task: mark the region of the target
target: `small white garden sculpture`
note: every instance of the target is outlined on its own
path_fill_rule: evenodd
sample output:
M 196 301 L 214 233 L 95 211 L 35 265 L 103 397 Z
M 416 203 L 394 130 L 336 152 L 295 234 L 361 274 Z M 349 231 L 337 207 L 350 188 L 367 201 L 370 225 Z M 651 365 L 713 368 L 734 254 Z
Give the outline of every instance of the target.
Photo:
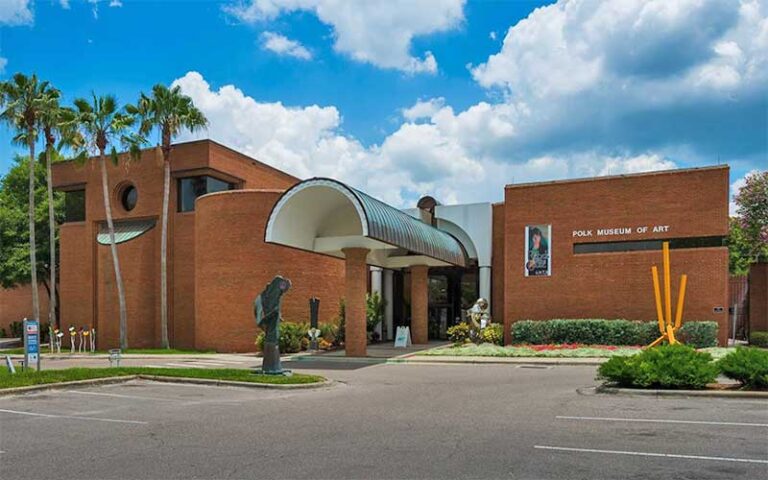
M 74 326 L 70 326 L 68 329 L 71 351 L 70 353 L 74 354 L 76 349 L 75 343 L 76 341 L 76 330 Z
M 55 331 L 55 337 L 56 337 L 55 341 L 56 349 L 57 353 L 61 353 L 61 349 L 62 339 L 64 335 L 65 334 L 57 329 Z

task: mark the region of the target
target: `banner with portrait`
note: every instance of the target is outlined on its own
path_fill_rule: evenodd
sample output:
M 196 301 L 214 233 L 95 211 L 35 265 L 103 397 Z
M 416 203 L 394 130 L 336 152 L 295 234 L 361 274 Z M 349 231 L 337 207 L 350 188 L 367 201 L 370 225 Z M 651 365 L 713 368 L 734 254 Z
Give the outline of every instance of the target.
M 525 261 L 524 266 L 525 276 L 551 276 L 551 225 L 545 225 L 529 225 L 525 227 Z

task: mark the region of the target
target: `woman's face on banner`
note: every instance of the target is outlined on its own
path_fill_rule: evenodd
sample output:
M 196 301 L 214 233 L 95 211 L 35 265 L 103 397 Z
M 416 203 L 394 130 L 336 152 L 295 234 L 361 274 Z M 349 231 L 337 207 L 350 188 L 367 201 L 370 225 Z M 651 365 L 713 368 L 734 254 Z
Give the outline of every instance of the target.
M 539 234 L 534 234 L 533 237 L 533 246 L 535 249 L 539 249 L 540 248 L 541 240 L 541 235 Z

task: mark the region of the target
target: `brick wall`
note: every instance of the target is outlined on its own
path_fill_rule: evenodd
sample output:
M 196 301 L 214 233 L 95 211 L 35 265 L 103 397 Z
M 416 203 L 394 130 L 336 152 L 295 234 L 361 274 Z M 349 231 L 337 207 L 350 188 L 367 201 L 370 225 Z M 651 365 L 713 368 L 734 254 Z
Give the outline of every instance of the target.
M 502 322 L 504 318 L 504 257 L 505 235 L 504 223 L 505 221 L 505 214 L 504 203 L 494 204 L 492 208 L 492 282 L 491 289 L 492 295 L 491 310 L 492 320 L 498 322 Z
M 24 320 L 24 318 L 33 318 L 32 295 L 32 290 L 30 285 L 24 285 L 9 289 L 0 288 L 0 328 L 5 329 L 6 333 L 10 334 L 9 326 L 13 322 Z M 41 323 L 47 323 L 49 299 L 47 290 L 41 285 L 38 290 L 40 306 Z
M 264 244 L 264 231 L 269 213 L 281 194 L 280 190 L 238 190 L 207 195 L 198 199 L 195 223 L 195 348 L 240 352 L 255 351 L 254 341 L 257 331 L 253 314 L 252 302 L 274 276 L 280 274 L 292 281 L 293 287 L 283 298 L 283 316 L 287 322 L 309 322 L 308 298 L 316 295 L 320 300 L 319 322 L 331 322 L 337 313 L 339 300 L 344 294 L 344 264 L 342 260 L 271 244 Z
M 750 331 L 768 331 L 768 262 L 752 264 L 749 275 L 749 309 Z
M 728 235 L 728 167 L 711 168 L 538 184 L 508 186 L 505 190 L 504 312 L 507 331 L 511 322 L 522 319 L 583 318 L 618 318 L 655 320 L 655 309 L 650 268 L 654 264 L 661 266 L 661 251 L 617 253 L 573 254 L 573 244 L 585 239 L 572 236 L 574 230 L 595 230 L 602 228 L 668 225 L 670 230 L 662 234 L 653 232 L 605 237 L 591 237 L 589 241 L 609 241 Z M 684 320 L 714 320 L 720 324 L 720 342 L 725 342 L 727 334 L 728 253 L 726 247 L 693 249 L 676 249 L 671 252 L 673 297 L 675 301 L 679 275 L 685 272 L 689 276 Z M 552 276 L 524 277 L 524 247 L 525 225 L 552 224 L 551 252 Z M 714 307 L 725 307 L 724 313 L 714 313 Z

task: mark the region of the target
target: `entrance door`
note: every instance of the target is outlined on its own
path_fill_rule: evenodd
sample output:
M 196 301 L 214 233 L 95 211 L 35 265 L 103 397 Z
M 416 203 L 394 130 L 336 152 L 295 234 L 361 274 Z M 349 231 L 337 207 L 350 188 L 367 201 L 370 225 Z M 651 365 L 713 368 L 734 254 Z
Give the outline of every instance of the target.
M 457 267 L 430 268 L 429 275 L 428 334 L 430 339 L 438 339 L 443 340 L 447 339 L 447 329 L 464 320 L 466 310 L 470 308 L 478 298 L 478 272 L 476 267 L 471 267 L 466 269 Z

